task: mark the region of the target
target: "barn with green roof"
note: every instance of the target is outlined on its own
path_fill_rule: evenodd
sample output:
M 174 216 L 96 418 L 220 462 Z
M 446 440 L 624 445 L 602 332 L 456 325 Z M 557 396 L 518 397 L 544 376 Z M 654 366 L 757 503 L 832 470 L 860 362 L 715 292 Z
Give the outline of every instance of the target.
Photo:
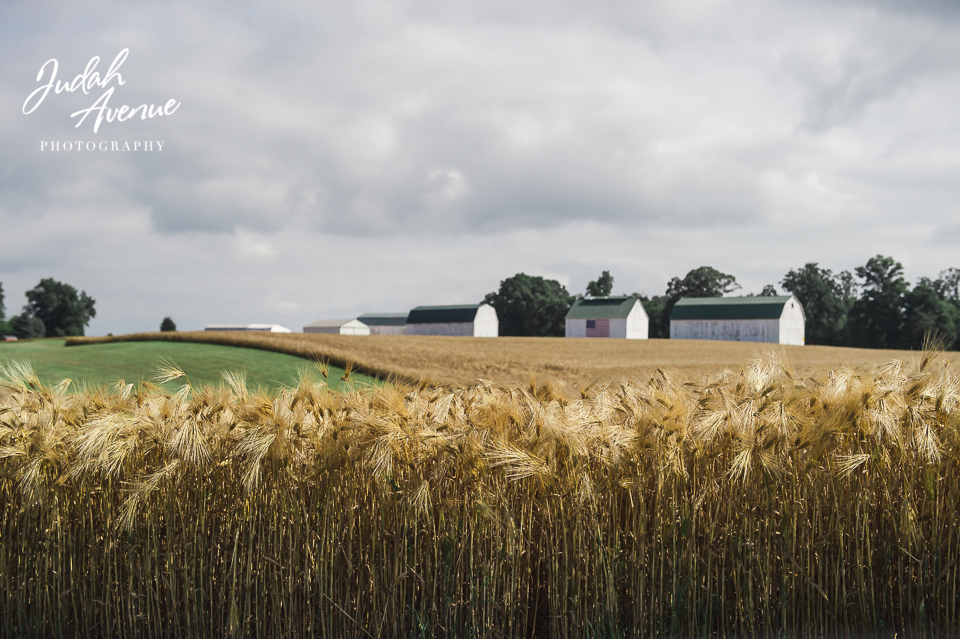
M 496 311 L 490 304 L 481 304 L 438 306 L 419 306 L 411 310 L 406 320 L 405 334 L 410 335 L 442 335 L 453 336 L 498 337 L 499 325 Z
M 565 319 L 565 337 L 648 339 L 649 321 L 648 316 L 639 299 L 634 296 L 612 296 L 610 297 L 578 299 L 568 312 Z
M 773 343 L 788 345 L 803 345 L 805 341 L 805 316 L 802 306 L 795 296 L 781 296 L 683 298 L 677 302 L 670 314 L 670 339 L 722 340 Z

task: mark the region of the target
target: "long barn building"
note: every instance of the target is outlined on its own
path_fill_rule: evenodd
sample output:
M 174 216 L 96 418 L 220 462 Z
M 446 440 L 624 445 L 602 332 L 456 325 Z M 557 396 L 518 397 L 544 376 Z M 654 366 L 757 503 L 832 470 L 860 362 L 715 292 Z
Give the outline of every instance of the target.
M 803 345 L 805 341 L 805 316 L 802 306 L 795 296 L 770 296 L 715 298 L 685 298 L 678 301 L 670 314 L 670 339 L 722 340 L 773 343 L 788 345 Z
M 406 321 L 406 335 L 437 335 L 487 337 L 497 337 L 499 328 L 498 318 L 495 310 L 490 304 L 481 304 L 444 306 L 419 306 L 410 311 Z

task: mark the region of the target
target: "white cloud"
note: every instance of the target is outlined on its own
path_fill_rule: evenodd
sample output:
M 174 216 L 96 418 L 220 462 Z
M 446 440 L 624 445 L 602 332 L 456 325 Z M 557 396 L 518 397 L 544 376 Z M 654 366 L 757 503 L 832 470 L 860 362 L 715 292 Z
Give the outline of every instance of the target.
M 661 293 L 668 279 L 705 263 L 736 276 L 750 292 L 810 260 L 835 270 L 851 268 L 877 253 L 893 254 L 915 278 L 951 266 L 944 242 L 956 242 L 960 129 L 960 13 L 941 3 L 722 0 L 642 3 L 500 2 L 242 3 L 172 1 L 155 6 L 99 0 L 81 5 L 52 1 L 0 6 L 0 228 L 4 238 L 0 275 L 9 301 L 42 277 L 57 276 L 95 295 L 100 307 L 92 331 L 147 329 L 182 308 L 184 327 L 216 321 L 277 321 L 296 327 L 315 318 L 374 310 L 403 310 L 418 304 L 477 300 L 517 271 L 554 276 L 579 291 L 604 268 L 614 272 L 617 291 Z M 64 78 L 77 74 L 94 54 L 108 62 L 123 47 L 131 48 L 116 104 L 183 102 L 175 115 L 75 130 L 69 114 L 92 103 L 95 95 L 53 95 L 30 117 L 19 112 L 42 63 L 56 56 Z M 164 140 L 163 153 L 40 153 L 40 140 Z

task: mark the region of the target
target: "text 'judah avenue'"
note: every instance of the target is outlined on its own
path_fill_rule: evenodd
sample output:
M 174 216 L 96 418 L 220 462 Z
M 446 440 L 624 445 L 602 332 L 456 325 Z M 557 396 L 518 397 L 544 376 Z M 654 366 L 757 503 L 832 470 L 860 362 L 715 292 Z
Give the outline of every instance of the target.
M 170 98 L 164 105 L 144 104 L 134 107 L 124 105 L 114 108 L 108 105 L 116 87 L 108 85 L 113 81 L 118 87 L 126 84 L 119 71 L 130 50 L 125 48 L 116 57 L 103 77 L 96 69 L 101 59 L 95 55 L 88 63 L 83 72 L 69 82 L 56 79 L 60 65 L 56 59 L 51 59 L 42 65 L 37 76 L 38 83 L 46 77 L 46 81 L 32 92 L 25 100 L 22 110 L 25 115 L 29 115 L 38 108 L 52 89 L 55 95 L 63 92 L 72 93 L 78 91 L 88 95 L 95 86 L 107 90 L 88 108 L 79 110 L 71 114 L 71 119 L 80 116 L 74 128 L 80 126 L 88 116 L 96 112 L 93 128 L 95 134 L 103 122 L 125 122 L 138 116 L 142 120 L 171 115 L 179 108 L 180 102 Z

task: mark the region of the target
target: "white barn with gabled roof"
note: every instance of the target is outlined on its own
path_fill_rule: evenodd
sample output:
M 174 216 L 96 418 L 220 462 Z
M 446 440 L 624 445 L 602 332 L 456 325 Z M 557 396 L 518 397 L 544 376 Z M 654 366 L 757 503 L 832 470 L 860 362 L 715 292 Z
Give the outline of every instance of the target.
M 303 333 L 328 334 L 351 335 L 371 335 L 370 327 L 356 319 L 333 319 L 331 320 L 317 320 L 303 327 Z
M 803 345 L 805 341 L 805 316 L 802 306 L 794 295 L 780 296 L 685 298 L 678 301 L 670 314 L 670 339 L 681 339 L 721 340 L 772 343 L 787 345 Z
M 442 306 L 420 306 L 411 310 L 407 318 L 406 335 L 442 335 L 453 336 L 498 337 L 499 325 L 496 311 L 490 304 L 481 304 Z
M 647 339 L 649 334 L 649 318 L 639 299 L 634 296 L 613 296 L 611 297 L 581 299 L 576 301 L 567 313 L 565 320 L 565 337 Z

